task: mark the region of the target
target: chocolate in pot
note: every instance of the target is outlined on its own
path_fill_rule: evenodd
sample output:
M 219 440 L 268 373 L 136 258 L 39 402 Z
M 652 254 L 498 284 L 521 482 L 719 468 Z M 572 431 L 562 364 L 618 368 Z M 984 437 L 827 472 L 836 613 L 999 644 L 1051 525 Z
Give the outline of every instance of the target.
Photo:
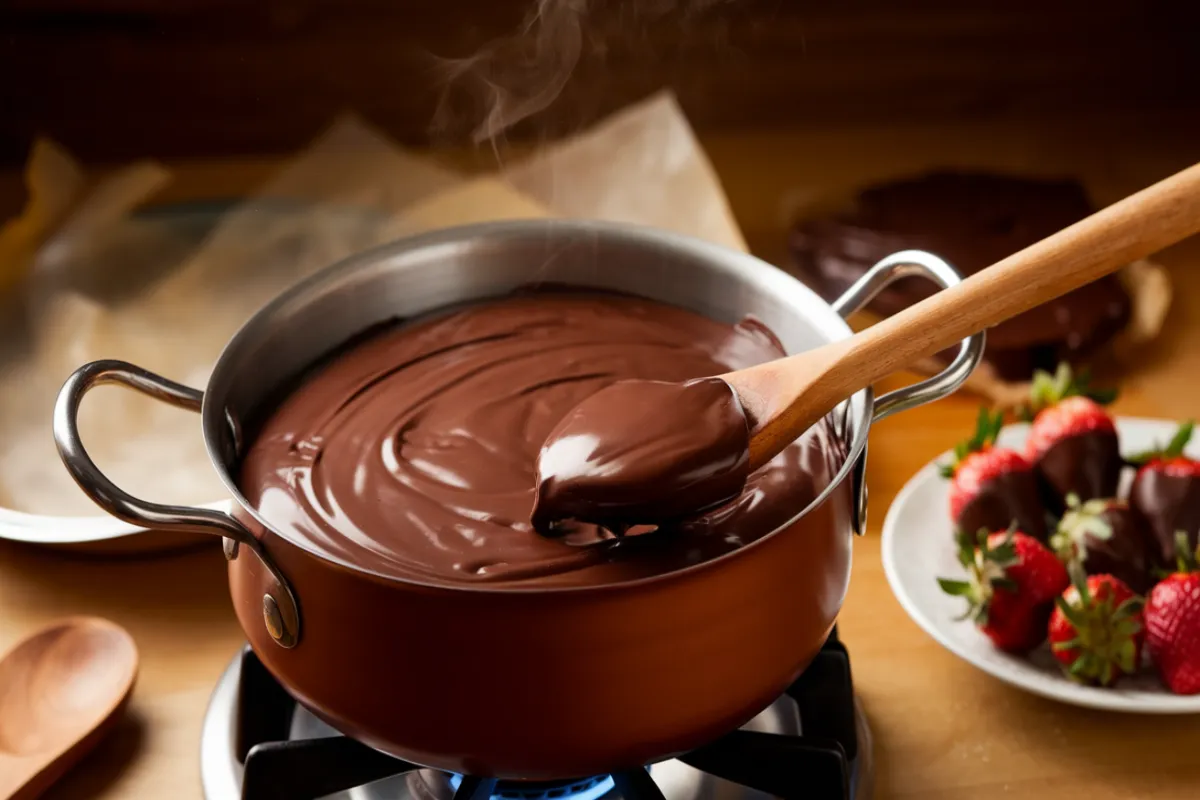
M 1039 497 L 1037 483 L 1032 471 L 1012 471 L 1000 475 L 985 483 L 978 492 L 963 508 L 956 522 L 958 528 L 969 532 L 986 529 L 990 532 L 1005 530 L 1015 521 L 1019 530 L 1044 542 L 1048 539 L 1046 515 Z
M 1175 533 L 1181 530 L 1188 534 L 1189 548 L 1195 549 L 1200 532 L 1200 478 L 1187 475 L 1180 475 L 1153 469 L 1141 469 L 1131 486 L 1129 503 L 1151 534 L 1154 560 L 1159 566 L 1168 567 L 1174 565 L 1176 556 Z
M 1115 497 L 1124 462 L 1120 454 L 1118 438 L 1115 432 L 1094 431 L 1062 439 L 1046 450 L 1034 464 L 1038 476 L 1045 505 L 1052 513 L 1061 513 L 1066 506 L 1066 497 L 1073 493 L 1082 501 Z
M 722 324 L 678 308 L 616 294 L 544 292 L 470 305 L 424 321 L 380 330 L 347 348 L 305 378 L 265 421 L 243 459 L 240 483 L 247 499 L 269 523 L 324 556 L 383 575 L 446 583 L 591 585 L 636 580 L 712 560 L 768 534 L 810 503 L 829 481 L 833 462 L 823 423 L 762 469 L 747 477 L 745 420 L 729 384 L 710 376 L 780 357 L 779 344 L 760 324 Z M 535 512 L 535 460 L 554 429 L 567 444 L 586 444 L 595 434 L 569 413 L 590 398 L 602 399 L 623 382 L 667 387 L 667 398 L 655 393 L 646 408 L 619 396 L 585 418 L 621 428 L 630 450 L 594 447 L 585 474 L 544 475 Z M 695 506 L 697 493 L 733 503 L 687 523 L 687 533 L 657 544 L 621 542 L 596 522 L 617 525 L 602 497 L 613 493 L 623 496 L 628 511 L 662 522 Z M 673 483 L 652 480 L 664 459 L 688 464 Z M 533 527 L 564 516 L 586 518 L 563 525 L 552 539 L 536 534 Z M 665 440 L 636 432 L 657 425 L 677 426 Z M 681 407 L 678 387 L 701 406 Z

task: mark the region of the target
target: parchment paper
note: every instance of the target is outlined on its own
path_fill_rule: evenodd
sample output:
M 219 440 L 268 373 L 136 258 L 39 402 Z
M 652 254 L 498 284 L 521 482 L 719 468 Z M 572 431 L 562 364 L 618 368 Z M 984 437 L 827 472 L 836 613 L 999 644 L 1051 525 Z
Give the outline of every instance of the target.
M 690 235 L 744 251 L 748 248 L 711 164 L 672 93 L 662 92 L 613 115 L 585 133 L 551 146 L 548 150 L 506 170 L 503 176 L 517 189 L 562 216 L 641 224 Z

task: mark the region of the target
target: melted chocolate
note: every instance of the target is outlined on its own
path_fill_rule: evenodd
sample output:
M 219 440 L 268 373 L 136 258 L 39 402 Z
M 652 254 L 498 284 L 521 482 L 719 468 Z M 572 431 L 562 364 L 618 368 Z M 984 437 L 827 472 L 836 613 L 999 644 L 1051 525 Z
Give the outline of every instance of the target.
M 674 522 L 726 503 L 741 494 L 749 473 L 749 427 L 736 393 L 722 378 L 712 377 L 677 383 L 654 381 L 619 381 L 587 398 L 554 428 L 537 458 L 537 491 L 532 521 L 537 532 L 550 535 L 566 530 L 563 521 L 573 519 L 594 523 L 619 533 L 635 525 L 659 525 Z
M 388 576 L 443 583 L 598 584 L 631 580 L 690 566 L 731 552 L 772 532 L 798 514 L 827 486 L 845 459 L 845 447 L 825 421 L 746 479 L 744 490 L 722 507 L 652 536 L 619 538 L 594 524 L 576 523 L 553 540 L 534 533 L 530 520 L 534 505 L 536 455 L 554 426 L 585 399 L 623 379 L 687 382 L 783 356 L 777 340 L 759 323 L 722 324 L 681 309 L 633 297 L 576 292 L 513 297 L 469 306 L 423 321 L 379 331 L 352 344 L 304 380 L 265 421 L 244 457 L 239 482 L 247 501 L 279 532 L 322 556 Z M 657 497 L 646 494 L 645 505 L 652 510 Z
M 1094 210 L 1081 186 L 1075 181 L 1043 181 L 987 174 L 936 173 L 865 189 L 849 213 L 799 223 L 791 238 L 791 247 L 798 275 L 828 300 L 840 296 L 879 259 L 903 249 L 923 249 L 943 257 L 965 275 L 972 274 L 1090 215 Z M 1052 371 L 1060 360 L 1079 363 L 1123 328 L 1131 316 L 1131 301 L 1116 276 L 1107 276 L 989 329 L 985 358 L 1007 380 L 1026 380 L 1036 367 Z M 891 315 L 936 291 L 928 281 L 907 277 L 886 288 L 869 306 L 881 315 Z
M 1036 480 L 1032 471 L 1009 471 L 1001 474 L 981 486 L 979 490 L 962 509 L 956 522 L 957 527 L 970 533 L 985 529 L 991 532 L 1004 531 L 1015 521 L 1019 531 L 1034 537 L 1043 542 L 1048 540 L 1046 513 L 1041 503 Z
M 1041 486 L 1044 504 L 1052 513 L 1059 514 L 1064 509 L 1066 496 L 1073 493 L 1083 502 L 1098 498 L 1110 498 L 1115 496 L 1124 462 L 1120 452 L 1117 434 L 1112 431 L 1095 431 L 1064 438 L 1043 452 L 1034 464 Z
M 1175 532 L 1181 530 L 1187 532 L 1190 550 L 1195 550 L 1200 532 L 1200 478 L 1184 474 L 1176 474 L 1156 468 L 1144 468 L 1139 471 L 1131 486 L 1129 498 L 1130 505 L 1142 520 L 1153 537 L 1153 558 L 1158 567 L 1174 567 L 1176 558 Z

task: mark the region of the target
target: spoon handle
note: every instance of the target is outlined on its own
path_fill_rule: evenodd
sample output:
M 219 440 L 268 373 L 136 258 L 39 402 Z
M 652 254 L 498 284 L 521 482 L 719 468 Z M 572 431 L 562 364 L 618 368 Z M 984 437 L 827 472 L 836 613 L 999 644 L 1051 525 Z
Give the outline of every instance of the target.
M 954 345 L 966 336 L 994 325 L 1077 288 L 1200 231 L 1200 164 L 1196 164 L 1120 201 L 1051 236 L 878 323 L 849 340 L 854 348 L 840 359 L 838 382 L 846 381 L 844 388 L 854 392 L 916 361 Z

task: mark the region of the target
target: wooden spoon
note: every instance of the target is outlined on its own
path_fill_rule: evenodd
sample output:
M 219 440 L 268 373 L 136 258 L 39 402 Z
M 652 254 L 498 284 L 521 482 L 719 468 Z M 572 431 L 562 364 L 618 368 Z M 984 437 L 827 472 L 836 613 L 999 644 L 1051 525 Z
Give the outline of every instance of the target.
M 1200 231 L 1200 167 L 1199 163 L 1118 202 L 1061 231 L 880 322 L 850 338 L 809 351 L 719 376 L 735 389 L 750 424 L 749 461 L 752 470 L 762 466 L 847 397 L 898 370 L 954 345 L 964 338 L 1068 292 Z
M 72 618 L 45 628 L 21 642 L 0 661 L 0 798 L 7 800 L 30 800 L 43 792 L 96 744 L 118 719 L 134 686 L 139 658 L 134 642 L 127 632 L 113 623 L 97 618 Z

